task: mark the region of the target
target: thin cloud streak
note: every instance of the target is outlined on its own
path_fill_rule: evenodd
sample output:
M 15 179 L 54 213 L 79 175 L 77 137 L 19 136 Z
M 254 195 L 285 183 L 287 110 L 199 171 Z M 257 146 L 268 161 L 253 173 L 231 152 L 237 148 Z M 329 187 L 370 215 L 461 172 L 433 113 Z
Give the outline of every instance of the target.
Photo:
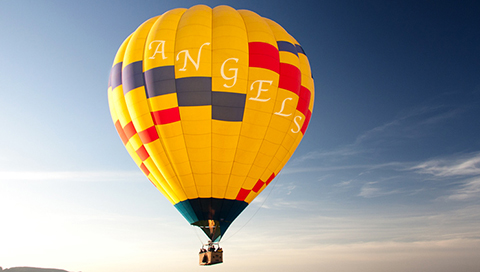
M 466 200 L 480 197 L 480 177 L 479 177 L 465 181 L 465 183 L 461 185 L 459 189 L 455 190 L 451 195 L 447 197 L 447 199 L 452 200 Z
M 292 164 L 298 164 L 312 160 L 325 159 L 339 158 L 351 156 L 360 154 L 364 152 L 363 150 L 358 150 L 352 145 L 347 145 L 333 150 L 325 151 L 312 151 L 305 154 L 301 156 L 295 158 L 292 162 Z
M 387 144 L 395 139 L 409 139 L 421 137 L 427 133 L 429 127 L 425 125 L 436 125 L 447 120 L 456 118 L 464 111 L 454 109 L 454 111 L 443 106 L 433 105 L 431 106 L 425 106 L 409 110 L 402 113 L 395 119 L 391 121 L 367 131 L 357 137 L 353 145 L 354 146 L 360 146 L 369 143 L 371 144 L 378 141 L 383 144 Z
M 366 198 L 371 198 L 385 196 L 393 194 L 401 193 L 403 191 L 396 189 L 387 191 L 383 189 L 378 187 L 375 187 L 372 185 L 378 183 L 376 182 L 369 182 L 365 184 L 364 184 L 360 190 L 360 193 L 357 195 Z
M 455 239 L 478 240 L 480 233 L 478 226 L 480 210 L 479 204 L 446 211 L 430 210 L 428 211 L 415 209 L 405 210 L 401 213 L 396 213 L 362 210 L 355 210 L 346 211 L 341 209 L 329 216 L 316 213 L 300 213 L 285 220 L 285 218 L 274 217 L 266 222 L 255 222 L 247 227 L 246 232 L 250 233 L 249 238 L 270 241 L 280 241 L 286 246 L 295 244 L 303 248 L 314 247 L 318 245 L 334 245 L 364 243 L 372 243 L 393 242 L 412 243 L 424 241 L 441 241 Z M 248 230 L 248 228 L 254 228 L 263 232 Z
M 419 267 L 425 272 L 473 271 L 479 264 L 480 254 L 477 249 L 480 245 L 480 241 L 473 239 L 456 239 L 410 242 L 385 241 L 379 242 L 361 242 L 346 244 L 318 244 L 311 246 L 295 240 L 288 240 L 288 244 L 282 239 L 272 242 L 273 246 L 266 247 L 262 246 L 254 246 L 253 250 L 262 258 L 250 257 L 248 269 L 259 269 L 263 271 L 271 270 L 280 271 L 331 271 L 346 272 L 357 271 L 361 272 L 380 271 L 398 272 L 411 271 L 417 271 Z M 238 245 L 235 254 L 252 251 L 252 245 L 258 244 L 255 239 L 243 241 L 239 239 L 234 242 Z M 245 263 L 237 259 L 229 261 L 232 265 L 229 271 L 242 271 L 246 270 Z M 278 260 L 290 260 L 287 262 Z
M 22 172 L 10 171 L 8 172 L 0 172 L 0 181 L 73 181 L 91 181 L 95 182 L 108 181 L 128 181 L 144 179 L 143 174 L 139 171 L 97 171 L 99 172 L 91 171 L 60 171 L 38 172 Z
M 293 160 L 281 173 L 286 175 L 293 174 L 322 173 L 329 176 L 329 180 L 324 182 L 332 181 L 336 188 L 343 188 L 342 194 L 349 190 L 352 195 L 369 199 L 397 194 L 414 195 L 422 194 L 431 201 L 438 200 L 471 200 L 480 196 L 479 176 L 480 172 L 480 152 L 447 154 L 440 158 L 428 157 L 422 160 L 375 162 L 375 158 L 382 157 L 378 154 L 389 152 L 400 152 L 418 144 L 418 139 L 428 137 L 442 126 L 446 125 L 464 115 L 468 109 L 450 105 L 430 104 L 405 111 L 399 114 L 395 119 L 373 128 L 359 135 L 352 143 L 330 150 L 312 151 Z M 395 158 L 395 154 L 391 153 L 388 157 Z
M 324 166 L 300 167 L 287 167 L 280 173 L 289 174 L 303 173 L 314 172 L 318 172 L 337 171 L 355 169 L 371 170 L 380 169 L 394 169 L 399 171 L 403 171 L 412 167 L 416 163 L 406 162 L 387 162 L 389 163 L 369 164 L 356 164 L 348 165 Z
M 432 105 L 415 108 L 401 113 L 397 118 L 379 126 L 373 128 L 361 134 L 350 144 L 344 145 L 332 150 L 311 151 L 301 156 L 295 158 L 289 165 L 293 165 L 304 164 L 313 161 L 323 160 L 326 162 L 340 162 L 348 158 L 381 152 L 399 144 L 402 141 L 408 141 L 429 135 L 431 128 L 436 125 L 441 125 L 442 123 L 459 117 L 465 110 L 457 109 L 452 109 L 445 106 Z M 304 171 L 311 171 L 304 168 Z
M 439 200 L 465 201 L 480 198 L 480 152 L 474 152 L 476 153 L 463 154 L 444 158 L 428 160 L 417 165 L 411 168 L 411 170 L 421 175 L 425 175 L 438 180 L 451 180 L 455 186 L 448 195 L 439 197 Z
M 438 159 L 434 159 L 423 162 L 411 168 L 413 170 L 419 173 L 424 174 L 428 174 L 437 177 L 444 177 L 467 176 L 471 176 L 480 175 L 480 153 L 471 153 L 473 154 L 459 155 L 458 157 L 454 156 L 449 158 Z

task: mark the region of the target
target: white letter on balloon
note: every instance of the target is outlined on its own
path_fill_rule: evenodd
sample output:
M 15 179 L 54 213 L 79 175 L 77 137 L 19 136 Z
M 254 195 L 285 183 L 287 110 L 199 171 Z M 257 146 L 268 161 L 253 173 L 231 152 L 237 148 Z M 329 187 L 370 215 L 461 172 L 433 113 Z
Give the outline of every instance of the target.
M 185 53 L 184 64 L 183 68 L 179 69 L 179 71 L 186 71 L 187 59 L 190 60 L 195 67 L 197 72 L 200 64 L 201 51 L 204 45 L 211 45 L 208 42 L 203 44 L 202 45 L 199 49 L 199 51 L 197 56 L 197 60 L 196 63 L 190 55 L 188 50 L 183 50 L 178 53 L 176 58 L 177 62 L 179 60 L 179 56 L 181 53 Z
M 258 90 L 257 95 L 255 98 L 251 97 L 248 99 L 251 100 L 262 102 L 266 102 L 270 100 L 270 98 L 266 99 L 264 99 L 260 98 L 261 93 L 264 92 L 268 91 L 268 89 L 262 89 L 262 87 L 263 83 L 267 83 L 271 85 L 273 82 L 274 81 L 264 80 L 255 80 L 251 85 L 250 91 L 251 90 L 253 90 L 254 86 L 254 84 L 258 82 Z
M 233 83 L 230 87 L 226 84 L 223 85 L 224 87 L 229 88 L 233 87 L 236 83 L 238 71 L 238 68 L 232 68 L 228 69 L 228 71 L 232 71 L 234 72 L 234 76 L 232 77 L 227 77 L 224 72 L 224 68 L 227 61 L 232 60 L 234 60 L 237 64 L 239 59 L 237 58 L 230 58 L 226 60 L 225 60 L 222 65 L 221 68 L 221 76 L 226 80 L 232 80 L 233 78 Z
M 293 100 L 293 98 L 286 98 L 282 103 L 282 104 L 281 108 L 279 112 L 275 112 L 274 114 L 282 116 L 287 117 L 291 115 L 291 114 L 292 113 L 288 114 L 283 113 L 284 107 L 285 109 L 285 104 L 287 100 Z
M 297 119 L 298 117 L 300 122 L 302 120 L 302 116 L 295 116 L 294 121 L 295 125 L 297 126 L 297 130 L 295 132 L 292 128 L 291 131 L 291 132 L 296 133 L 298 133 L 301 129 L 301 128 L 298 122 L 297 123 Z
M 164 51 L 165 41 L 161 40 L 153 40 L 149 45 L 149 50 L 153 49 L 152 48 L 152 44 L 158 42 L 158 44 L 155 50 L 155 51 L 151 57 L 148 58 L 150 59 L 155 59 L 155 55 L 158 53 L 161 53 L 162 55 L 162 59 L 167 59 L 167 57 L 165 57 Z M 161 46 L 161 51 L 159 51 L 159 49 Z

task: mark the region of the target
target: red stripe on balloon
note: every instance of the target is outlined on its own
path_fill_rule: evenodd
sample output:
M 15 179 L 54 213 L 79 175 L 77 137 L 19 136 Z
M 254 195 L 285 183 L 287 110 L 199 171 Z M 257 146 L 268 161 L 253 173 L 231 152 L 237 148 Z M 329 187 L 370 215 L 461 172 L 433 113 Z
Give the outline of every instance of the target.
M 303 135 L 304 135 L 308 126 L 310 121 L 311 115 L 312 114 L 310 110 L 308 110 L 306 115 L 306 119 L 302 126 L 301 131 Z
M 266 183 L 267 187 L 269 184 L 275 177 L 276 176 L 275 173 L 271 173 L 273 174 L 267 179 Z
M 147 176 L 151 173 L 150 172 L 147 168 L 143 162 L 140 166 L 139 166 L 143 173 Z
M 258 193 L 258 191 L 262 188 L 265 183 L 260 179 L 259 179 L 255 185 L 252 190 L 253 191 L 256 193 Z
M 295 66 L 287 63 L 280 63 L 280 69 L 279 88 L 282 88 L 290 91 L 298 95 L 300 95 L 301 78 L 301 73 L 299 69 Z
M 310 105 L 311 94 L 310 90 L 303 86 L 301 86 L 300 91 L 300 96 L 298 104 L 296 109 L 302 113 L 303 113 L 305 117 L 307 114 L 309 103 Z
M 180 121 L 180 115 L 178 106 L 173 108 L 168 109 L 152 112 L 151 114 L 154 121 L 155 125 L 162 125 Z
M 158 188 L 156 184 L 149 178 L 148 178 L 151 183 L 157 188 Z
M 142 145 L 138 150 L 137 148 L 136 152 L 142 161 L 145 161 L 148 157 L 149 159 L 149 155 L 148 153 L 144 146 Z
M 274 46 L 270 44 L 261 42 L 250 42 L 249 45 L 249 67 L 254 67 L 263 68 L 279 73 L 280 68 L 279 63 L 279 53 L 278 49 Z
M 138 132 L 138 134 L 143 144 L 147 144 L 159 139 L 158 133 L 157 132 L 155 126 L 153 126 L 145 130 Z
M 123 129 L 127 138 L 129 139 L 135 135 L 137 133 L 133 124 L 133 122 L 129 122 Z
M 252 190 L 248 190 L 241 188 L 239 193 L 238 194 L 236 198 L 236 200 L 243 201 L 244 201 L 251 191 Z
M 128 141 L 128 139 L 122 127 L 121 126 L 120 122 L 118 119 L 115 123 L 115 127 L 124 145 L 126 145 Z

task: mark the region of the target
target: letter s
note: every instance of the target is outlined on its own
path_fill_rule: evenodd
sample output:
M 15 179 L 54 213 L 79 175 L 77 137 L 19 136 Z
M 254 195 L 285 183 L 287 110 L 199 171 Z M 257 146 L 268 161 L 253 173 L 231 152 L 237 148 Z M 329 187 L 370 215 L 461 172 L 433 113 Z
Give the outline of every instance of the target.
M 293 120 L 296 126 L 297 126 L 297 130 L 295 132 L 292 128 L 291 130 L 292 131 L 290 132 L 297 133 L 301 130 L 301 127 L 297 121 L 297 119 L 298 117 L 300 122 L 302 119 L 302 117 L 297 115 L 298 116 L 295 116 L 294 120 Z

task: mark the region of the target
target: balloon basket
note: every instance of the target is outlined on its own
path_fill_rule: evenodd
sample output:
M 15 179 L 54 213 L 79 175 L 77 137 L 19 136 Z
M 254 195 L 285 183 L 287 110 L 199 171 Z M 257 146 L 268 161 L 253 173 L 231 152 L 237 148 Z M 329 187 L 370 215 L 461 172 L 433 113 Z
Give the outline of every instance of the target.
M 211 265 L 223 263 L 223 252 L 201 252 L 203 253 L 199 253 L 199 264 L 202 265 Z
M 199 264 L 202 265 L 211 265 L 223 263 L 223 250 L 216 242 L 217 247 L 215 249 L 214 243 L 208 242 L 210 243 L 207 244 L 203 246 L 207 246 L 207 250 L 202 246 L 199 253 Z

